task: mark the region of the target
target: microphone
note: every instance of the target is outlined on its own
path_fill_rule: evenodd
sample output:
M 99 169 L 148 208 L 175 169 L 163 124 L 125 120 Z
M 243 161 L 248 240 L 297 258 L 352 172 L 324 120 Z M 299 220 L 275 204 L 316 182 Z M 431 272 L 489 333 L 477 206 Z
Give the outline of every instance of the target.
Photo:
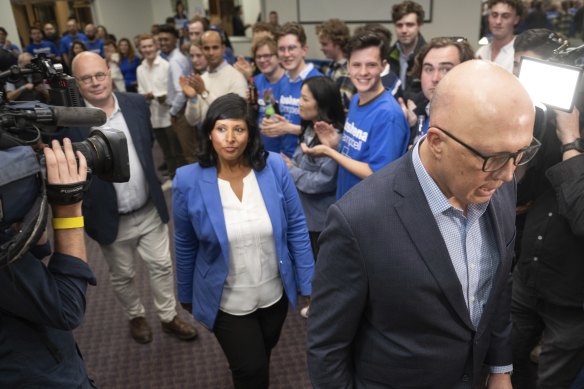
M 10 115 L 10 122 L 17 127 L 26 126 L 30 123 L 39 125 L 45 127 L 57 126 L 58 127 L 88 127 L 101 126 L 107 122 L 107 118 L 105 112 L 98 108 L 76 107 L 52 106 L 37 102 L 13 102 L 5 105 Z
M 68 107 L 52 106 L 51 108 L 53 112 L 53 124 L 62 127 L 89 127 L 100 126 L 106 123 L 107 119 L 105 112 L 98 108 L 76 107 Z
M 75 107 L 50 106 L 43 104 L 37 104 L 34 106 L 25 106 L 23 110 L 19 111 L 19 116 L 23 117 L 40 125 L 45 126 L 72 127 L 87 127 L 100 126 L 106 123 L 107 120 L 105 112 L 97 108 Z

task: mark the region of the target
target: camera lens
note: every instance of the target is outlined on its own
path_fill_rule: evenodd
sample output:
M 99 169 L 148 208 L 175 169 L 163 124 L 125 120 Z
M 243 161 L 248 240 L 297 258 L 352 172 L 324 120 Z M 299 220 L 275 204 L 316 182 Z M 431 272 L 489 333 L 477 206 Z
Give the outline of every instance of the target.
M 107 181 L 114 182 L 128 182 L 130 175 L 129 166 L 129 162 L 126 137 L 122 131 L 111 129 L 94 129 L 86 140 L 72 144 L 74 150 L 78 150 L 85 156 L 87 163 L 93 174 Z

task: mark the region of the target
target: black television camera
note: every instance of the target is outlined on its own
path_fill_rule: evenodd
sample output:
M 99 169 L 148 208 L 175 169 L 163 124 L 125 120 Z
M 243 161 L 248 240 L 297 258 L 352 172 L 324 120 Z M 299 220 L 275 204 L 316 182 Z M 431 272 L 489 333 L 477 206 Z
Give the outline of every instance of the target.
M 48 206 L 45 182 L 44 156 L 40 147 L 42 134 L 57 134 L 59 127 L 88 127 L 104 125 L 106 121 L 105 113 L 99 109 L 81 107 L 81 100 L 74 78 L 64 74 L 60 64 L 53 64 L 43 56 L 35 57 L 24 69 L 14 65 L 8 70 L 0 73 L 0 268 L 16 260 L 26 253 L 38 240 L 45 229 L 48 211 Z M 73 149 L 78 150 L 85 156 L 90 173 L 108 181 L 117 182 L 125 182 L 129 180 L 129 163 L 126 137 L 121 131 L 112 129 L 93 129 L 85 141 L 73 143 Z M 50 101 L 56 105 L 49 105 L 33 101 L 7 102 L 6 82 L 14 83 L 30 75 L 36 80 L 41 80 L 49 86 Z

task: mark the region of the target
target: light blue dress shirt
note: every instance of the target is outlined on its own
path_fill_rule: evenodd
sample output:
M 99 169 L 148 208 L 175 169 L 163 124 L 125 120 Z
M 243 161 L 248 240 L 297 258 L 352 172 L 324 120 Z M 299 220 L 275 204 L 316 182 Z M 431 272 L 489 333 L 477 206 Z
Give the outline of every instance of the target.
M 414 147 L 412 158 L 415 171 L 432 213 L 436 221 L 449 253 L 450 258 L 459 280 L 472 324 L 477 328 L 490 294 L 492 283 L 500 261 L 500 257 L 492 224 L 486 212 L 489 202 L 467 205 L 466 216 L 463 211 L 451 205 L 446 197 L 424 167 L 419 156 L 419 146 L 423 140 L 423 137 Z M 490 373 L 504 373 L 512 370 L 512 365 L 507 366 L 490 366 Z

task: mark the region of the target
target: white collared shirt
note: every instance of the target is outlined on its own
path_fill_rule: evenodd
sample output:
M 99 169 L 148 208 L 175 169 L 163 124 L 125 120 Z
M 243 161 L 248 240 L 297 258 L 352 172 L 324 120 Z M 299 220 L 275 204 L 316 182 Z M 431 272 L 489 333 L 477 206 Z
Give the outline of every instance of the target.
M 220 310 L 235 315 L 245 315 L 253 312 L 259 308 L 269 307 L 275 303 L 282 297 L 283 289 L 279 273 L 272 223 L 266 208 L 260 188 L 253 170 L 243 179 L 243 194 L 241 202 L 237 197 L 228 181 L 218 179 L 218 184 L 225 221 L 226 230 L 229 244 L 229 272 L 225 282 L 220 304 Z
M 115 102 L 115 107 L 111 116 L 107 118 L 107 122 L 98 128 L 102 129 L 109 128 L 120 130 L 125 134 L 127 141 L 129 160 L 130 174 L 130 178 L 128 182 L 118 183 L 113 183 L 117 195 L 118 213 L 127 213 L 138 209 L 145 205 L 148 200 L 149 194 L 148 186 L 143 168 L 134 145 L 133 140 L 126 121 L 120 108 L 116 96 L 112 94 Z M 91 104 L 85 99 L 86 107 L 98 108 Z
M 514 49 L 513 45 L 514 43 L 515 37 L 508 44 L 502 47 L 494 61 L 492 58 L 492 43 L 489 43 L 488 45 L 480 47 L 476 52 L 476 56 L 482 59 L 494 62 L 504 68 L 511 73 L 513 72 L 514 53 Z
M 300 82 L 304 81 L 310 72 L 313 70 L 314 66 L 312 63 L 307 63 L 305 67 L 298 75 L 296 79 L 292 80 L 289 75 L 288 71 L 287 70 L 285 74 L 289 78 L 291 83 Z
M 138 66 L 137 71 L 138 91 L 141 95 L 152 93 L 155 98 L 149 102 L 151 117 L 152 128 L 163 128 L 171 126 L 170 109 L 166 103 L 160 104 L 155 97 L 166 96 L 168 89 L 169 63 L 157 55 L 151 66 L 146 59 Z

